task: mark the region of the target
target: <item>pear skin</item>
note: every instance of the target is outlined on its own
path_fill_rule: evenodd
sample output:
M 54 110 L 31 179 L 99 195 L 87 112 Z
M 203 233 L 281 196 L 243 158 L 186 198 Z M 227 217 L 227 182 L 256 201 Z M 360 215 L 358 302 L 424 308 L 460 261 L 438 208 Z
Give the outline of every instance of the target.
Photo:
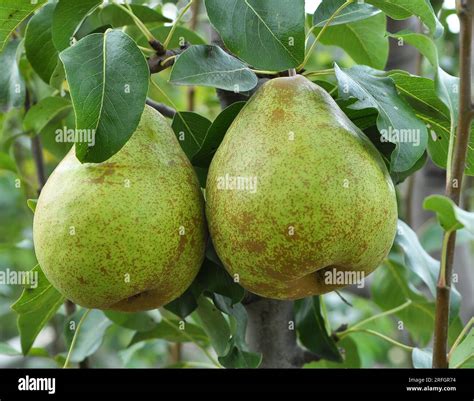
M 107 161 L 99 164 L 80 163 L 72 149 L 56 168 L 43 189 L 38 201 L 34 217 L 34 243 L 38 262 L 50 282 L 67 298 L 83 307 L 131 312 L 153 309 L 170 302 L 182 294 L 189 286 L 197 274 L 203 260 L 207 235 L 202 194 L 194 171 L 165 118 L 152 108 L 146 106 L 137 129 L 122 149 Z
M 397 206 L 394 186 L 382 158 L 368 138 L 353 124 L 324 90 L 301 76 L 271 79 L 257 91 L 233 122 L 211 163 L 206 188 L 206 210 L 210 233 L 217 253 L 231 275 L 250 291 L 264 297 L 285 300 L 291 300 L 325 293 L 358 281 L 376 269 L 389 252 L 394 240 L 397 224 Z

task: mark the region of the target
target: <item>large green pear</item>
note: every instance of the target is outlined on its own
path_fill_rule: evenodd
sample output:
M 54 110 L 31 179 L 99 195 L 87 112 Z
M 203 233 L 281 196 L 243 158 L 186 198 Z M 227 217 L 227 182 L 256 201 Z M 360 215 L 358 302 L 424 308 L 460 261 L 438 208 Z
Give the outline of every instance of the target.
M 146 106 L 137 129 L 123 148 L 106 162 L 96 164 L 80 163 L 72 149 L 51 175 L 39 198 L 34 217 L 34 243 L 38 262 L 50 282 L 67 298 L 84 307 L 125 311 L 138 311 L 156 308 L 175 299 L 187 289 L 197 274 L 204 256 L 207 233 L 201 189 L 194 171 L 167 122 L 156 110 Z
M 347 117 L 325 91 L 302 76 L 272 79 L 261 87 L 242 110 L 229 129 L 211 164 L 206 189 L 208 223 L 214 246 L 225 267 L 245 288 L 261 296 L 277 299 L 297 299 L 330 291 L 351 284 L 357 284 L 377 267 L 389 252 L 395 236 L 397 223 L 397 206 L 394 186 L 381 157 L 371 142 Z

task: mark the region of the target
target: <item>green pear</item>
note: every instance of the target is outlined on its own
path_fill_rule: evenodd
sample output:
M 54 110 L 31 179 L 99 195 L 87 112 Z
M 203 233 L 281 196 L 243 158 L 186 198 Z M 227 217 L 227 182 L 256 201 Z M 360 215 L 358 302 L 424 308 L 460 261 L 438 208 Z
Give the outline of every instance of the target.
M 264 297 L 287 300 L 325 293 L 350 284 L 358 284 L 379 265 L 389 252 L 395 236 L 397 223 L 397 205 L 394 187 L 383 160 L 371 142 L 347 117 L 325 91 L 302 76 L 272 79 L 257 91 L 233 122 L 212 161 L 208 176 L 206 194 L 206 212 L 211 236 L 217 253 L 227 270 L 248 290 Z
M 207 233 L 201 189 L 194 171 L 167 122 L 156 110 L 146 106 L 137 129 L 122 149 L 107 161 L 98 164 L 80 163 L 72 149 L 56 168 L 43 189 L 38 201 L 34 217 L 34 243 L 38 261 L 48 280 L 67 298 L 84 307 L 129 312 L 153 309 L 170 302 L 182 294 L 190 285 L 197 274 L 204 257 Z

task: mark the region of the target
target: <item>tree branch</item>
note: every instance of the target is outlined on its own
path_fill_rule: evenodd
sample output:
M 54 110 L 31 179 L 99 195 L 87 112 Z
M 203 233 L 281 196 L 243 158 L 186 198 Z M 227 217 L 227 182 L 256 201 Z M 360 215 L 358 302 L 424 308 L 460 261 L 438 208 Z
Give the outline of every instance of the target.
M 446 195 L 458 205 L 460 201 L 462 188 L 462 182 L 465 168 L 471 125 L 474 112 L 471 97 L 471 73 L 474 5 L 471 0 L 461 0 L 458 4 L 458 14 L 461 22 L 460 37 L 460 96 L 458 129 L 454 149 L 452 165 L 447 167 L 452 171 L 447 176 L 452 177 L 446 184 Z M 456 241 L 456 232 L 451 233 L 445 233 L 445 242 L 447 239 L 447 246 L 441 257 L 445 264 L 445 277 L 441 269 L 437 288 L 433 353 L 433 368 L 448 368 L 447 349 L 450 290 Z
M 173 119 L 177 111 L 173 108 L 161 103 L 159 103 L 149 98 L 146 99 L 146 104 L 152 107 L 162 114 L 164 116 Z
M 177 56 L 186 50 L 190 45 L 186 44 L 178 49 L 166 50 L 163 54 L 162 52 L 158 52 L 154 55 L 148 58 L 147 62 L 148 62 L 149 69 L 151 74 L 158 73 L 170 67 L 174 64 L 175 60 L 175 56 Z

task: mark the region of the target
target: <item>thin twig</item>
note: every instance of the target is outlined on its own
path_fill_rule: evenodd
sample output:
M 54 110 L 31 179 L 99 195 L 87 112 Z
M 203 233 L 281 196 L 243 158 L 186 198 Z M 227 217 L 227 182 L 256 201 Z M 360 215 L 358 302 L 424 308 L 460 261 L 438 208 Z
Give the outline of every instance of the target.
M 320 39 L 331 23 L 345 8 L 352 4 L 354 0 L 348 0 L 338 8 L 331 16 L 326 22 L 322 29 L 318 34 L 308 51 L 301 65 L 296 69 L 299 71 L 305 67 L 311 56 L 312 52 L 316 46 Z M 310 34 L 314 30 L 314 26 L 310 31 Z
M 414 348 L 412 347 L 399 342 L 383 334 L 373 330 L 365 329 L 358 329 L 351 332 L 353 333 L 357 333 L 357 332 L 370 334 L 378 337 L 381 338 L 390 343 L 408 351 L 413 351 Z
M 175 31 L 179 23 L 184 15 L 189 9 L 191 6 L 193 2 L 193 0 L 191 0 L 182 10 L 179 14 L 177 18 L 174 22 L 163 44 L 163 46 L 166 50 L 168 48 L 169 44 L 171 41 Z
M 83 323 L 91 311 L 91 309 L 88 309 L 81 318 L 75 331 L 74 334 L 66 359 L 65 363 L 63 367 L 63 368 L 67 368 L 76 342 L 77 341 L 77 337 L 79 333 Z
M 192 4 L 192 15 L 190 23 L 190 29 L 194 32 L 196 31 L 198 24 L 198 19 L 200 11 L 201 0 L 195 0 Z M 187 89 L 188 111 L 195 111 L 195 104 L 196 90 L 194 86 L 191 86 Z
M 458 4 L 458 13 L 461 25 L 460 32 L 460 93 L 458 129 L 454 145 L 452 163 L 447 165 L 447 172 L 446 195 L 458 205 L 461 197 L 462 183 L 466 162 L 467 151 L 473 114 L 474 110 L 471 98 L 471 77 L 473 21 L 474 6 L 472 1 L 462 0 Z M 446 232 L 444 239 L 444 247 L 442 258 L 443 266 L 441 270 L 437 287 L 433 352 L 433 368 L 448 368 L 448 359 L 447 352 L 449 317 L 450 290 L 456 241 L 456 233 Z

